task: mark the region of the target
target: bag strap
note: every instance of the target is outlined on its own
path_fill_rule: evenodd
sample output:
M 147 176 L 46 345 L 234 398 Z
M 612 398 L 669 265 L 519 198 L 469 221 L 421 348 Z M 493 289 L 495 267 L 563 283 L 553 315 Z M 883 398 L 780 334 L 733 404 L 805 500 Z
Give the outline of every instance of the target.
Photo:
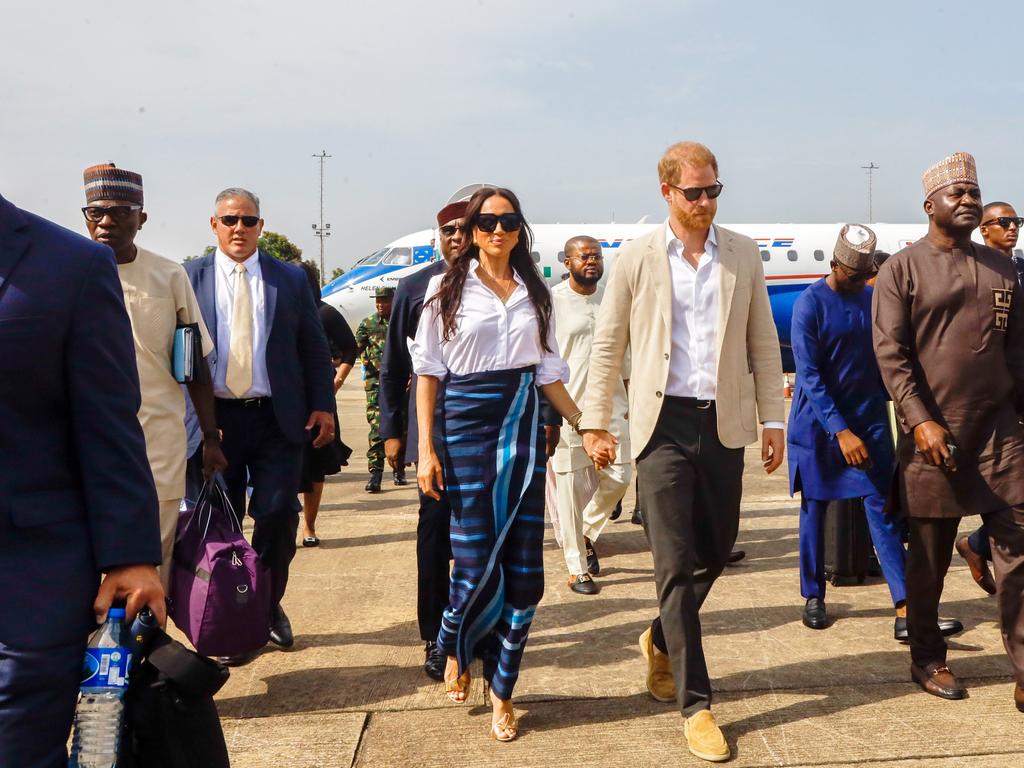
M 154 637 L 147 655 L 148 662 L 165 676 L 174 682 L 177 687 L 187 694 L 197 697 L 212 696 L 218 692 L 228 679 L 230 673 L 227 667 L 213 660 L 201 656 L 189 650 L 162 631 L 158 631 Z

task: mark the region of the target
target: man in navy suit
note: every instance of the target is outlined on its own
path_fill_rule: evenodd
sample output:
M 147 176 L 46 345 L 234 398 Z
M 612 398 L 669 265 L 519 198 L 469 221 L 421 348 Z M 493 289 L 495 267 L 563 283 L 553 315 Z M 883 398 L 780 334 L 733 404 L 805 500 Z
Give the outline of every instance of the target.
M 185 264 L 206 324 L 216 339 L 209 363 L 213 377 L 217 422 L 223 432 L 222 449 L 229 465 L 224 477 L 238 518 L 244 516 L 247 483 L 254 487 L 247 511 L 255 520 L 251 544 L 271 574 L 272 592 L 271 641 L 285 649 L 294 643 L 291 625 L 280 604 L 286 588 L 290 563 L 295 554 L 299 507 L 298 496 L 303 446 L 313 435 L 315 448 L 333 441 L 336 405 L 333 383 L 334 373 L 328 344 L 304 272 L 257 250 L 263 226 L 258 197 L 245 189 L 229 188 L 218 194 L 211 226 L 219 241 L 216 253 Z M 242 657 L 224 661 L 241 664 Z
M 18 208 L 0 197 L 0 457 L 0 673 L 0 765 L 22 768 L 56 768 L 67 764 L 66 748 L 87 637 L 115 599 L 127 599 L 128 618 L 148 604 L 162 623 L 165 619 L 164 597 L 155 566 L 161 562 L 158 502 L 137 414 L 140 398 L 133 339 L 112 251 Z

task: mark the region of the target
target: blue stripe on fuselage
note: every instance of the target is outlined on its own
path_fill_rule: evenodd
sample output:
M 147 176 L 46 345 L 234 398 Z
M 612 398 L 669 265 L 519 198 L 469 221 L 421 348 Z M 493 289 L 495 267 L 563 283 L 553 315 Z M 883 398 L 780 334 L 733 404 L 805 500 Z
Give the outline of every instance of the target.
M 321 296 L 325 298 L 338 291 L 347 287 L 370 280 L 401 270 L 407 269 L 410 265 L 379 264 L 377 265 L 356 267 L 325 286 L 322 290 Z

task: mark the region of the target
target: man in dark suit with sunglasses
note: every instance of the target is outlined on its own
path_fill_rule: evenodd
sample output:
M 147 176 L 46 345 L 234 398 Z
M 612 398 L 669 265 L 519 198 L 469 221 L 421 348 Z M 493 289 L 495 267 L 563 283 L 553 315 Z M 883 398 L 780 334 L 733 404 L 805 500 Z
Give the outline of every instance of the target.
M 0 767 L 53 768 L 67 765 L 66 743 L 72 720 L 87 638 L 115 599 L 126 599 L 128 620 L 146 604 L 163 623 L 164 597 L 155 565 L 161 562 L 158 500 L 137 415 L 141 400 L 132 333 L 112 250 L 22 210 L 0 198 L 0 584 Z
M 336 405 L 333 385 L 334 373 L 328 344 L 303 271 L 257 250 L 263 225 L 257 196 L 247 190 L 231 187 L 218 194 L 210 224 L 219 242 L 215 253 L 185 264 L 206 324 L 215 338 L 215 350 L 209 358 L 214 384 L 217 421 L 223 433 L 222 448 L 229 465 L 224 477 L 235 514 L 245 516 L 247 483 L 253 488 L 247 511 L 255 519 L 251 544 L 270 573 L 272 589 L 271 642 L 286 649 L 295 642 L 289 620 L 280 604 L 286 588 L 290 563 L 295 553 L 299 506 L 298 500 L 303 446 L 314 432 L 314 448 L 333 441 Z M 247 659 L 233 658 L 228 663 L 241 663 Z

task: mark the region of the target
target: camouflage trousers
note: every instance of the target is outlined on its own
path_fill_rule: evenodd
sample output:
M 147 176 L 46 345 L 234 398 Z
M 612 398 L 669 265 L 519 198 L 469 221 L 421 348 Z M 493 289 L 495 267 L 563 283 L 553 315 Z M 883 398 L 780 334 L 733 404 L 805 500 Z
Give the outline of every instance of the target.
M 368 468 L 371 472 L 377 470 L 383 470 L 385 462 L 384 443 L 380 435 L 379 380 L 367 380 L 365 389 L 366 397 L 366 416 L 369 427 L 367 456 L 368 460 Z

